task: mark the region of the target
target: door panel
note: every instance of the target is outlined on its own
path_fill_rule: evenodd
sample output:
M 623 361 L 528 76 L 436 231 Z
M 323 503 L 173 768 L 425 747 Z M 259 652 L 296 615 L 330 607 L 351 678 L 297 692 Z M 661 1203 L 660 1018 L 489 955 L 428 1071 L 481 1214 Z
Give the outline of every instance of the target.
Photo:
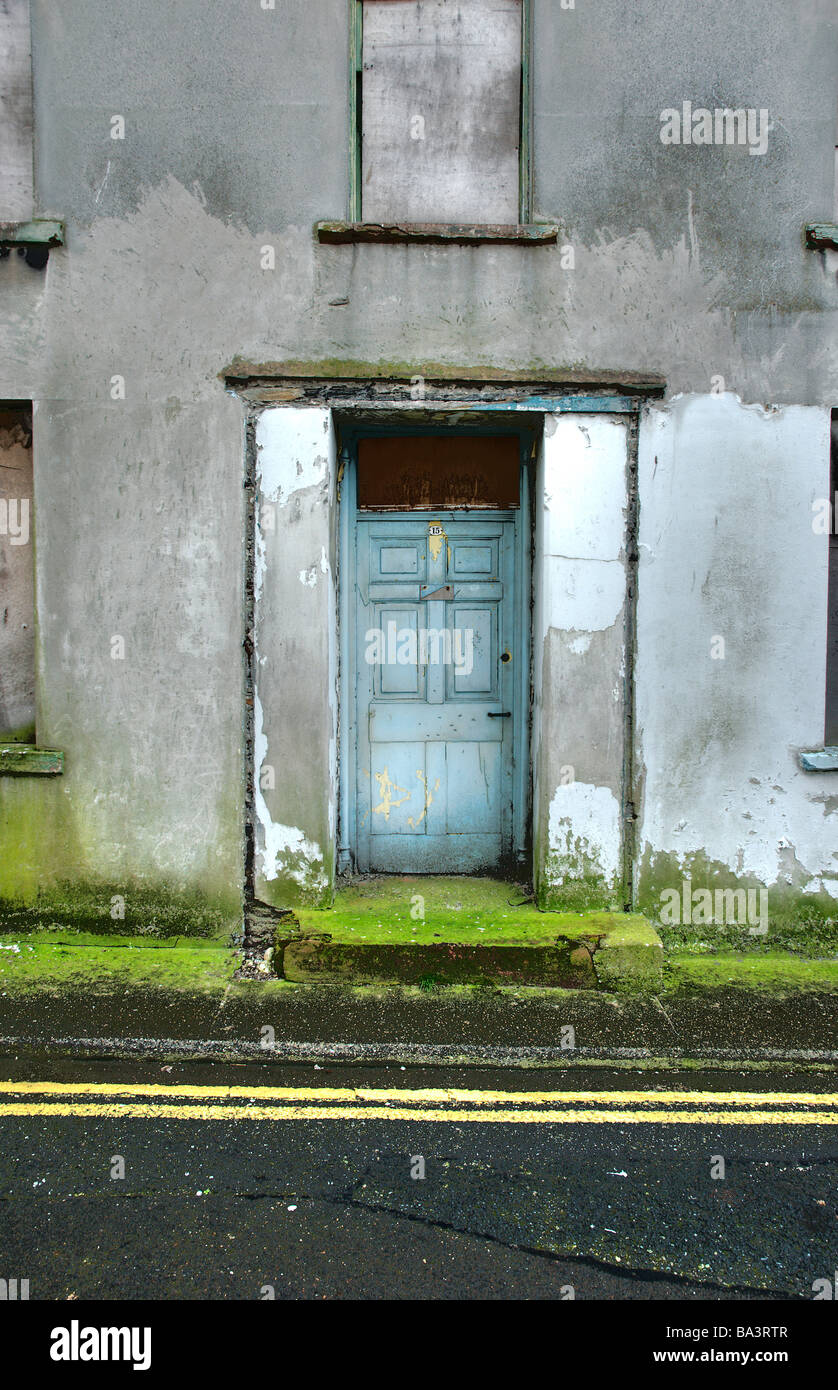
M 501 745 L 497 743 L 478 742 L 464 743 L 449 742 L 445 744 L 447 831 L 452 834 L 467 834 L 472 832 L 500 834 Z
M 425 675 L 412 651 L 418 651 L 417 637 L 421 616 L 420 605 L 374 605 L 376 626 L 381 633 L 386 655 L 388 645 L 390 659 L 374 666 L 374 692 L 377 697 L 387 697 L 397 695 L 420 696 L 423 690 Z
M 474 695 L 486 698 L 499 699 L 500 670 L 497 634 L 498 604 L 486 604 L 481 607 L 451 604 L 453 633 L 463 634 L 457 639 L 452 637 L 452 650 L 461 659 L 447 667 L 447 682 L 449 698 L 458 695 Z
M 516 686 L 513 661 L 501 662 L 503 652 L 512 649 L 515 575 L 512 519 L 446 514 L 444 518 L 379 514 L 359 517 L 356 538 L 357 864 L 360 871 L 405 872 L 468 872 L 496 868 L 511 850 L 512 814 L 513 718 L 495 717 L 512 712 Z

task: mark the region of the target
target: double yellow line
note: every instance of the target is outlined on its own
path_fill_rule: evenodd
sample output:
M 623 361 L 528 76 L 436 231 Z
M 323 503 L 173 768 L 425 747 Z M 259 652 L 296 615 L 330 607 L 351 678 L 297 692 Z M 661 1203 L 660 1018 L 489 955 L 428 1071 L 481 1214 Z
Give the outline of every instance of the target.
M 838 1094 L 799 1092 L 719 1092 L 682 1090 L 612 1091 L 506 1091 L 442 1088 L 297 1087 L 36 1081 L 0 1081 L 0 1118 L 48 1116 L 117 1119 L 253 1120 L 377 1120 L 443 1123 L 584 1124 L 838 1125 Z

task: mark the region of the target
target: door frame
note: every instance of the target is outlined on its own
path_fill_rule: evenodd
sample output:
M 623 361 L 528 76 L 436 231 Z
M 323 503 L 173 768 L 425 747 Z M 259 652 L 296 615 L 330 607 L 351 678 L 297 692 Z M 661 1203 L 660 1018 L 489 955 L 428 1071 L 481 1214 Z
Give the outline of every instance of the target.
M 356 576 L 356 524 L 359 517 L 374 517 L 376 512 L 360 512 L 357 506 L 357 439 L 374 435 L 494 435 L 505 433 L 518 436 L 520 449 L 520 506 L 512 512 L 515 592 L 513 613 L 518 637 L 518 646 L 513 714 L 512 825 L 512 868 L 530 878 L 532 869 L 532 769 L 530 760 L 532 697 L 532 553 L 533 547 L 531 462 L 536 435 L 532 429 L 501 424 L 467 430 L 444 425 L 401 426 L 360 424 L 340 427 L 338 487 L 338 575 L 339 717 L 338 744 L 337 873 L 356 873 L 357 819 L 356 757 L 357 751 Z M 490 509 L 441 509 L 440 517 L 458 518 L 494 514 Z M 431 510 L 410 511 L 412 517 L 432 516 Z M 378 515 L 409 515 L 383 512 Z M 497 513 L 509 517 L 508 510 Z

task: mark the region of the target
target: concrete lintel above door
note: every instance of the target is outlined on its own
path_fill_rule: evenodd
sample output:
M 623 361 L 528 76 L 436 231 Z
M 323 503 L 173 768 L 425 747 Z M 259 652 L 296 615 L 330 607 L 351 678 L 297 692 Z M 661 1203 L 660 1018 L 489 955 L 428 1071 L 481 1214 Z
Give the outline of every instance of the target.
M 394 364 L 386 373 L 374 363 L 345 364 L 342 371 L 326 370 L 326 364 L 296 363 L 267 363 L 236 361 L 221 374 L 228 388 L 256 407 L 267 405 L 318 406 L 376 416 L 380 411 L 400 410 L 412 421 L 454 408 L 477 415 L 500 410 L 537 413 L 635 413 L 648 399 L 663 396 L 667 383 L 662 376 L 647 373 L 550 370 L 518 372 L 489 368 L 466 368 L 416 364 Z

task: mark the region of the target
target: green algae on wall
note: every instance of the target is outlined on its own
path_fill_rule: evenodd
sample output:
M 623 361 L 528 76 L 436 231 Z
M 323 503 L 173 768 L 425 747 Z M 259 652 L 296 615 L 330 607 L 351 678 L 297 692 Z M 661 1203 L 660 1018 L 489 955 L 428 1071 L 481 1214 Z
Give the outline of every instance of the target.
M 332 850 L 316 858 L 288 849 L 280 852 L 276 860 L 278 872 L 275 878 L 267 879 L 260 873 L 257 877 L 257 897 L 274 908 L 295 908 L 301 906 L 320 908 L 330 908 L 334 898 L 334 854 Z
M 127 873 L 119 877 L 95 872 L 78 830 L 80 812 L 68 778 L 0 777 L 0 929 L 29 932 L 47 927 L 155 937 L 168 936 L 221 937 L 241 928 L 241 870 L 235 864 L 227 882 L 221 865 L 199 883 L 181 882 L 162 874 Z M 241 822 L 241 812 L 231 801 L 226 813 L 236 826 Z
M 743 950 L 752 953 L 769 953 L 779 948 L 807 956 L 838 955 L 838 902 L 822 891 L 815 893 L 803 892 L 799 883 L 766 884 L 751 876 L 735 874 L 729 866 L 698 851 L 682 856 L 671 853 L 652 854 L 647 847 L 638 874 L 637 909 L 654 921 L 667 949 L 687 947 L 693 952 L 707 953 Z M 689 898 L 691 908 L 701 890 L 709 890 L 715 906 L 726 889 L 734 893 L 752 893 L 751 903 L 759 902 L 757 895 L 766 893 L 764 923 L 726 919 L 702 921 L 702 913 L 691 909 L 688 922 L 684 908 L 665 911 L 666 904 L 674 902 L 673 894 Z M 767 931 L 754 929 L 766 925 Z
M 161 938 L 179 935 L 200 938 L 225 938 L 241 927 L 242 911 L 237 893 L 233 892 L 226 898 L 211 898 L 196 890 L 122 880 L 105 883 L 71 880 L 54 883 L 28 898 L 8 896 L 0 897 L 0 931 L 32 932 L 48 929 Z
M 544 911 L 572 911 L 581 912 L 601 910 L 619 911 L 623 908 L 618 887 L 610 883 L 602 873 L 594 871 L 586 871 L 581 874 L 565 863 L 557 862 L 557 856 L 550 856 L 546 872 L 539 878 L 536 898 L 539 908 Z
M 610 880 L 595 857 L 587 851 L 587 842 L 576 838 L 573 856 L 547 848 L 547 829 L 539 839 L 534 868 L 535 900 L 542 911 L 586 911 L 599 910 L 620 911 L 623 907 L 621 885 Z

